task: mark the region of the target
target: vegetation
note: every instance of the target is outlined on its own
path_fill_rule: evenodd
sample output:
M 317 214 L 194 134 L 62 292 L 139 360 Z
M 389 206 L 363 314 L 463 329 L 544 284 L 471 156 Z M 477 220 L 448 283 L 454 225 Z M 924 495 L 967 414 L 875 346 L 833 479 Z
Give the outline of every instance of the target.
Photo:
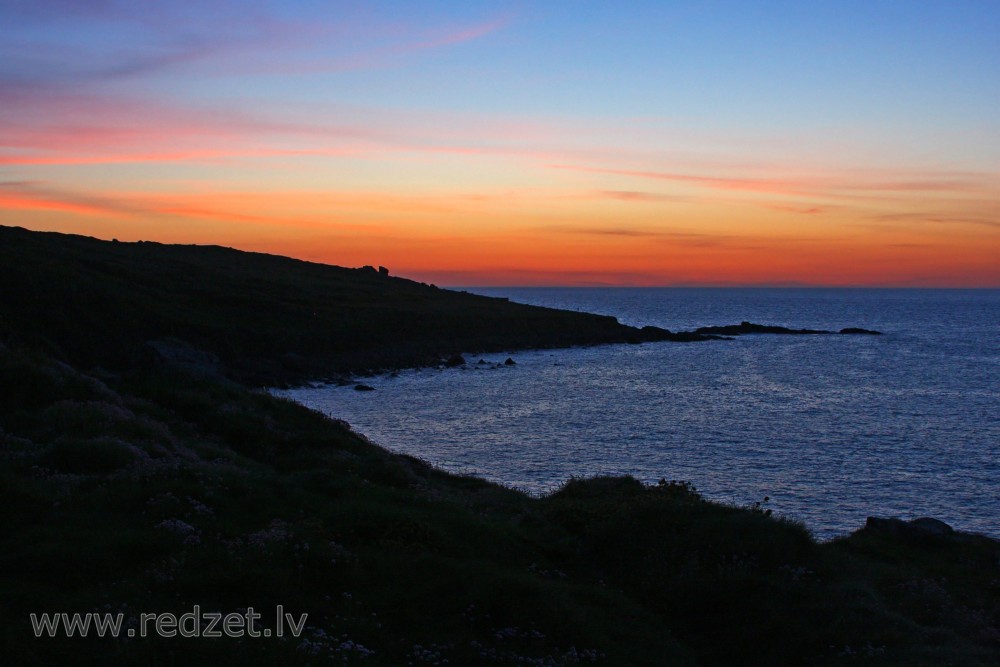
M 5 245 L 2 269 L 5 340 L 0 347 L 0 513 L 4 530 L 0 538 L 0 644 L 6 664 L 218 664 L 243 659 L 255 664 L 460 665 L 992 665 L 1000 661 L 1000 543 L 977 536 L 865 529 L 830 543 L 817 543 L 803 526 L 775 517 L 760 505 L 742 508 L 707 502 L 685 481 L 648 486 L 628 477 L 571 480 L 549 497 L 535 498 L 476 479 L 445 474 L 414 458 L 388 453 L 336 421 L 235 381 L 275 363 L 274 350 L 261 343 L 253 363 L 243 364 L 237 352 L 249 348 L 254 336 L 240 329 L 248 313 L 203 323 L 226 342 L 212 345 L 196 320 L 211 312 L 193 297 L 183 318 L 161 279 L 168 271 L 149 256 L 143 289 L 163 297 L 142 302 L 127 281 L 113 284 L 100 260 L 84 277 L 34 286 L 62 316 L 35 323 L 30 308 L 7 291 L 8 275 L 27 280 L 39 255 L 13 253 Z M 227 613 L 254 606 L 268 629 L 276 606 L 308 617 L 302 637 L 229 639 L 139 638 L 35 639 L 28 617 L 31 612 L 120 612 L 132 628 L 142 612 L 188 613 L 194 606 Z M 185 353 L 151 361 L 128 350 L 143 340 L 173 338 Z M 99 320 L 132 298 L 144 309 L 142 321 Z M 69 241 L 61 237 L 39 236 L 35 252 Z M 53 277 L 67 270 L 61 260 L 36 274 Z M 379 310 L 371 300 L 353 322 L 363 329 L 365 312 Z M 304 331 L 299 340 L 320 346 L 320 338 Z M 197 354 L 219 355 L 219 370 Z M 238 261 L 269 263 L 277 259 L 251 256 Z M 120 344 L 120 359 L 102 333 Z M 67 295 L 88 295 L 80 304 Z
M 333 374 L 432 364 L 455 353 L 656 340 L 706 340 L 711 336 L 672 333 L 653 327 L 638 329 L 619 324 L 615 318 L 511 303 L 504 299 L 451 291 L 380 273 L 373 268 L 349 269 L 220 247 L 107 242 L 84 237 L 0 227 L 0 264 L 4 286 L 0 295 L 0 340 L 41 345 L 73 363 L 119 370 L 168 357 L 205 370 L 215 362 L 227 377 L 258 385 L 311 380 Z

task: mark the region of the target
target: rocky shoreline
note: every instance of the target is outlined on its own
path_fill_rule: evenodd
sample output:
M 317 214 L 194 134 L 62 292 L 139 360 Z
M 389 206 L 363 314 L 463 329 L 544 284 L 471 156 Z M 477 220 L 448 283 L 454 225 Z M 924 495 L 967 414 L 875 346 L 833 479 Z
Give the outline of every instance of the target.
M 849 335 L 882 335 L 883 332 L 854 327 L 843 328 L 838 331 L 806 329 L 794 329 L 780 326 L 756 324 L 744 321 L 737 325 L 713 326 L 700 327 L 692 333 L 696 335 L 713 336 L 723 336 L 727 337 L 744 335 L 763 334 L 790 335 L 830 335 L 834 334 Z

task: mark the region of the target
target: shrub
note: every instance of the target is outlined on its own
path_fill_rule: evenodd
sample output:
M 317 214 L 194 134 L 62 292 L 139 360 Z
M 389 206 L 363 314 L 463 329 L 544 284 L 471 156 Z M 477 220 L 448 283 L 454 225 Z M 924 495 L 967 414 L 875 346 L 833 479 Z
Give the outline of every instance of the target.
M 60 439 L 50 445 L 41 458 L 42 465 L 60 472 L 82 474 L 102 474 L 116 471 L 126 467 L 138 459 L 138 451 L 131 445 L 115 438 L 103 437 L 83 440 Z

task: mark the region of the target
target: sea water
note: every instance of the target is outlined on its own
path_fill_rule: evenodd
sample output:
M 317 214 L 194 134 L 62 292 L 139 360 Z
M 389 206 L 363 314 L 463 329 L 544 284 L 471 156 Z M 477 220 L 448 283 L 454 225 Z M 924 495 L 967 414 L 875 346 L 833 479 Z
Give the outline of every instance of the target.
M 613 315 L 624 323 L 682 330 L 747 321 L 798 328 L 835 329 L 852 326 L 881 330 L 885 336 L 743 336 L 731 341 L 621 345 L 511 353 L 517 365 L 496 367 L 508 354 L 468 355 L 466 368 L 413 370 L 364 380 L 378 391 L 358 392 L 351 387 L 325 386 L 278 392 L 346 422 L 378 444 L 422 458 L 445 470 L 479 476 L 534 493 L 548 493 L 572 477 L 628 474 L 650 483 L 662 478 L 691 481 L 706 498 L 742 505 L 762 501 L 777 514 L 803 521 L 820 539 L 834 537 L 862 526 L 867 516 L 937 517 L 960 529 L 1000 536 L 1000 290 L 573 288 L 469 288 L 475 292 L 533 304 Z

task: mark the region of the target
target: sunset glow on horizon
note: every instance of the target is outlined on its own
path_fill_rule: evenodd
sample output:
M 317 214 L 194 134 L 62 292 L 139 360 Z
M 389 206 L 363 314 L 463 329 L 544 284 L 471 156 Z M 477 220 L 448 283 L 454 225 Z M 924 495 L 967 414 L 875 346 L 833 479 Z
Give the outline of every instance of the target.
M 992 2 L 775 2 L 501 3 L 176 2 L 147 4 L 110 1 L 17 0 L 0 5 L 0 224 L 118 239 L 223 245 L 346 266 L 385 265 L 398 275 L 443 285 L 764 285 L 1000 287 L 1000 5 Z

